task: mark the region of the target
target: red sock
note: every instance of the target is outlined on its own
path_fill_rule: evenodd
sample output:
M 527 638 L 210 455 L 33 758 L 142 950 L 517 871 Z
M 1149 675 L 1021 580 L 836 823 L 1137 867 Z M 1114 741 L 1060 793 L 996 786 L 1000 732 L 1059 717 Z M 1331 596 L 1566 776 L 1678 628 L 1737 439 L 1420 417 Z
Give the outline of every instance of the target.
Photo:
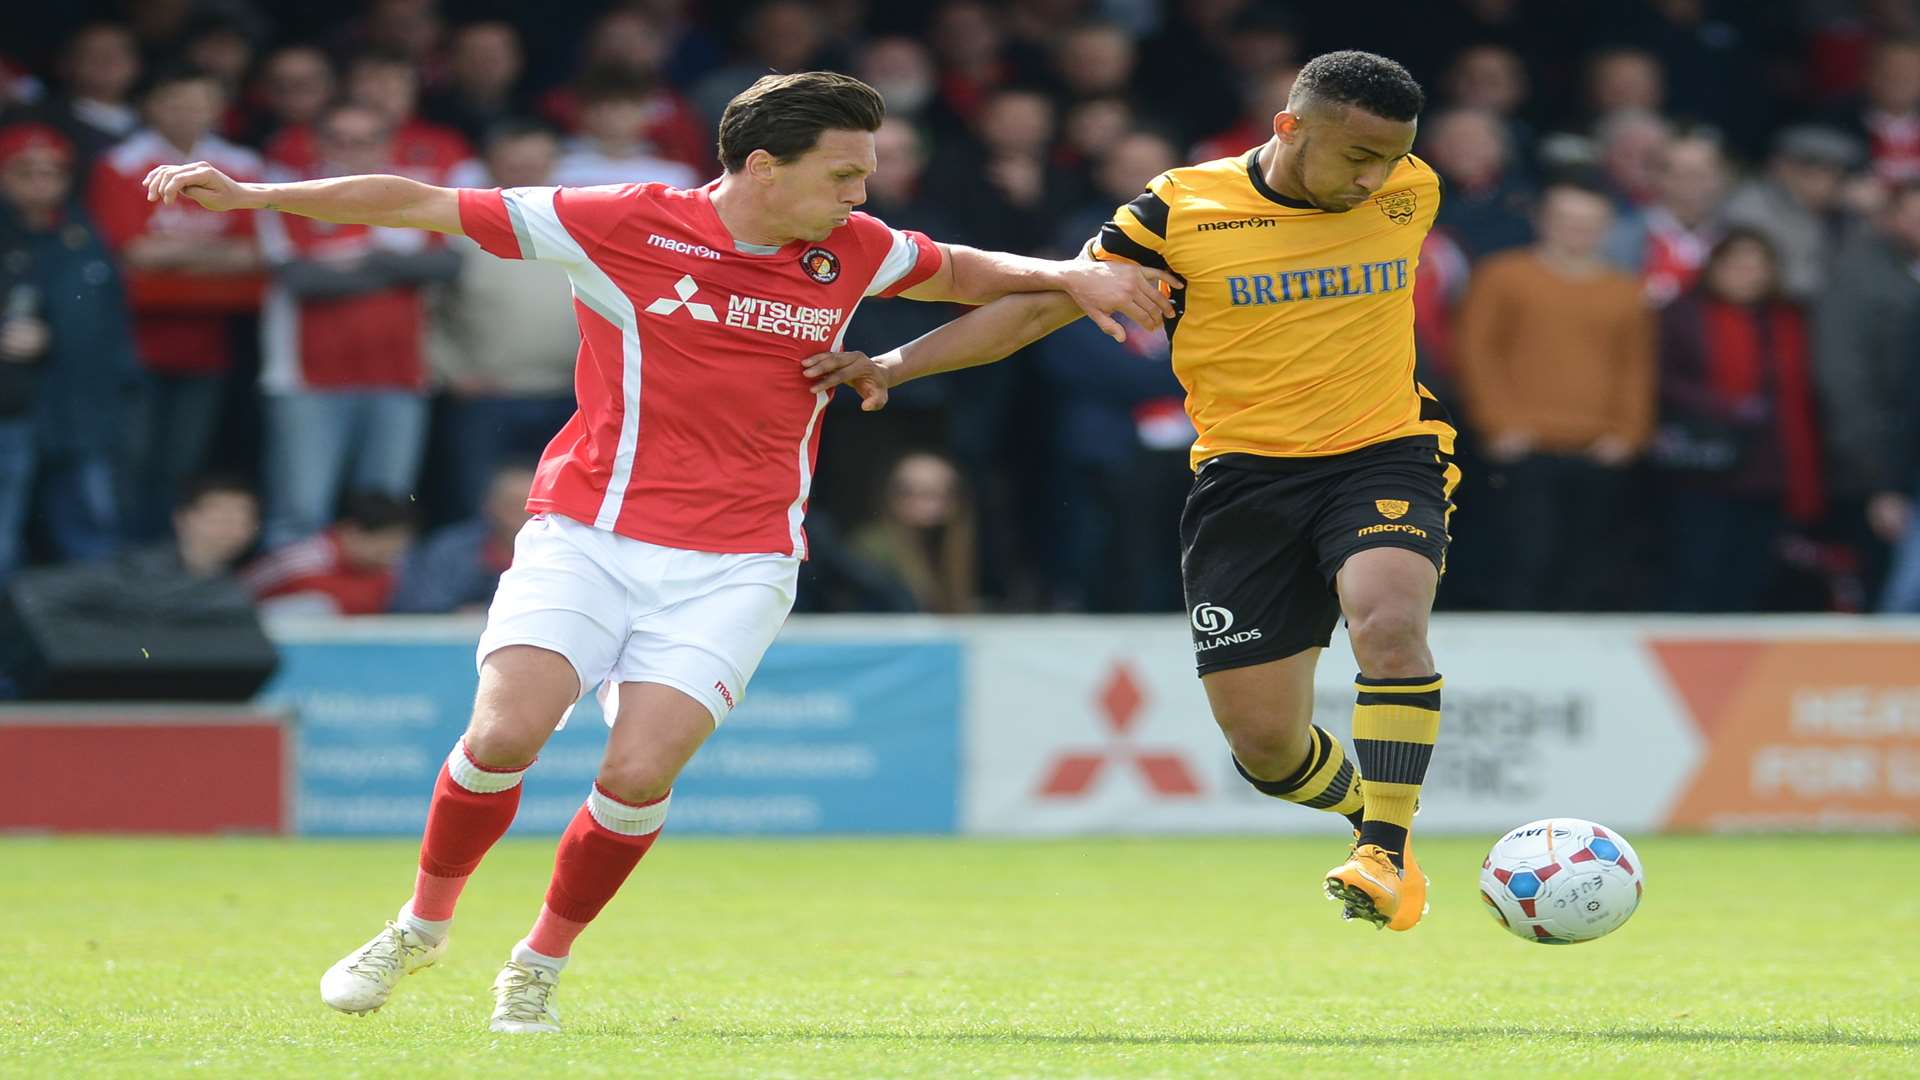
M 457 744 L 440 772 L 432 798 L 422 842 L 415 890 L 408 908 L 416 918 L 433 922 L 450 919 L 462 888 L 487 851 L 508 830 L 520 803 L 522 775 L 530 764 L 507 769 L 483 765 L 473 759 L 462 742 Z
M 573 941 L 611 899 L 656 839 L 664 824 L 671 793 L 643 805 L 628 804 L 612 797 L 596 783 L 585 804 L 575 815 L 559 843 L 554 870 L 541 914 L 525 942 L 530 949 L 547 957 L 566 957 Z

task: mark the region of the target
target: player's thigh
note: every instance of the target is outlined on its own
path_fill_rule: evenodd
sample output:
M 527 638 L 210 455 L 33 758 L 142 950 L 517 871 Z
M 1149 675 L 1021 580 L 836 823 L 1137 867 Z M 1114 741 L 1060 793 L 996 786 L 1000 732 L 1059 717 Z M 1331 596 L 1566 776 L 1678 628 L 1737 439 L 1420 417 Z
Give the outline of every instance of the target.
M 1182 577 L 1197 670 L 1201 675 L 1280 660 L 1329 644 L 1338 616 L 1338 605 L 1328 585 L 1317 574 L 1314 549 L 1299 524 L 1311 518 L 1311 507 L 1302 497 L 1308 493 L 1298 477 L 1210 462 L 1197 478 L 1182 516 Z
M 799 560 L 777 555 L 727 555 L 693 552 L 675 553 L 669 570 L 675 594 L 670 603 L 634 621 L 613 675 L 624 694 L 627 683 L 653 683 L 676 689 L 708 706 L 712 726 L 718 726 L 743 697 L 747 685 L 793 607 Z
M 1446 561 L 1453 492 L 1459 471 L 1424 438 L 1373 446 L 1351 456 L 1329 482 L 1316 536 L 1322 571 L 1334 585 L 1363 675 L 1386 677 L 1431 673 L 1432 659 L 1426 648 L 1427 621 Z
M 535 757 L 578 695 L 579 678 L 571 662 L 558 652 L 532 645 L 507 645 L 491 650 L 481 662 L 473 712 L 463 742 L 467 753 L 480 765 L 498 767 L 525 765 Z
M 598 778 L 600 786 L 617 799 L 634 804 L 649 802 L 667 793 L 681 770 L 716 728 L 709 704 L 676 687 L 654 682 L 625 682 L 617 685 L 617 710 Z
M 1460 473 L 1424 437 L 1383 444 L 1350 455 L 1327 478 L 1313 536 L 1321 572 L 1340 592 L 1345 615 L 1350 619 L 1367 613 L 1385 600 L 1431 605 L 1434 588 L 1445 568 L 1453 494 Z M 1365 559 L 1354 574 L 1343 572 L 1358 553 L 1380 549 L 1393 549 L 1410 553 L 1429 564 L 1425 572 L 1399 558 Z
M 1314 647 L 1277 660 L 1214 671 L 1201 677 L 1212 714 L 1235 755 L 1249 771 L 1263 779 L 1278 779 L 1279 775 L 1265 775 L 1286 771 L 1297 765 L 1310 729 L 1314 700 L 1314 675 L 1321 649 Z
M 628 595 L 622 583 L 601 564 L 590 538 L 578 534 L 590 527 L 548 514 L 530 519 L 516 538 L 513 562 L 500 580 L 477 651 L 485 691 L 487 668 L 501 669 L 503 661 L 521 668 L 537 666 L 540 674 L 528 677 L 542 687 L 538 693 L 509 690 L 501 696 L 477 698 L 473 731 L 511 741 L 535 738 L 542 743 L 582 693 L 609 676 L 628 635 Z M 517 689 L 518 682 L 500 670 L 491 684 Z M 552 658 L 564 661 L 564 670 Z

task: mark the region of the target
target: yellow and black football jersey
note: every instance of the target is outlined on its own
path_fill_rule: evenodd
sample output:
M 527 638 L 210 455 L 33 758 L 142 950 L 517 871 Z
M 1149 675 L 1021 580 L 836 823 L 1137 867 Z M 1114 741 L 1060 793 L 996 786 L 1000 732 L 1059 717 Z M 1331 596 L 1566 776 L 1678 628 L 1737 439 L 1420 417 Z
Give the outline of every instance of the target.
M 1175 298 L 1180 315 L 1169 324 L 1174 371 L 1187 391 L 1187 410 L 1199 434 L 1192 451 L 1193 465 L 1226 453 L 1302 458 L 1340 454 L 1396 438 L 1433 435 L 1442 454 L 1451 454 L 1454 432 L 1441 405 L 1415 379 L 1413 283 L 1420 249 L 1438 210 L 1441 183 L 1431 167 L 1411 155 L 1398 165 L 1375 196 L 1341 215 L 1281 195 L 1265 182 L 1259 147 L 1247 155 L 1168 171 L 1103 227 L 1092 249 L 1096 257 L 1125 259 L 1176 273 L 1187 285 Z

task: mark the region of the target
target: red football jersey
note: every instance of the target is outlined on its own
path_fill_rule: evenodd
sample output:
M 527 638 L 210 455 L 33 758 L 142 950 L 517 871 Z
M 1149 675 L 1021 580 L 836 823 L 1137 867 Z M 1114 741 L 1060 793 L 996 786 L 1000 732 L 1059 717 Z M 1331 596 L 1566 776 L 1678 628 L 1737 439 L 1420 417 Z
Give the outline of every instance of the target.
M 152 130 L 143 129 L 111 149 L 96 163 L 88 192 L 88 208 L 113 250 L 121 251 L 141 236 L 165 234 L 199 241 L 251 236 L 253 229 L 251 212 L 209 212 L 187 198 L 168 204 L 148 201 L 143 181 L 148 172 L 157 166 L 205 159 L 243 183 L 259 179 L 262 164 L 254 152 L 209 135 L 184 154 Z M 258 308 L 261 298 L 261 276 L 256 272 L 213 275 L 170 270 L 129 269 L 126 278 L 136 340 L 142 361 L 150 369 L 178 376 L 222 373 L 230 367 L 229 315 Z
M 923 234 L 895 230 L 860 212 L 818 244 L 800 240 L 766 253 L 739 250 L 709 200 L 715 183 L 687 191 L 656 184 L 580 188 L 464 189 L 459 193 L 463 231 L 489 252 L 505 258 L 535 258 L 563 265 L 572 281 L 581 340 L 575 379 L 578 411 L 547 447 L 527 506 L 662 546 L 721 553 L 807 553 L 802 522 L 813 474 L 821 413 L 831 394 L 811 391 L 799 363 L 812 354 L 837 349 L 855 309 L 865 296 L 891 296 L 928 278 L 940 267 L 940 249 Z
M 261 312 L 261 386 L 270 393 L 309 390 L 423 390 L 427 381 L 425 346 L 427 315 L 423 286 L 403 284 L 345 296 L 299 298 L 276 282 L 269 284 Z M 356 261 L 381 251 L 414 252 L 439 238 L 421 231 L 331 223 L 264 210 L 257 215 L 260 250 L 270 265 L 295 259 Z

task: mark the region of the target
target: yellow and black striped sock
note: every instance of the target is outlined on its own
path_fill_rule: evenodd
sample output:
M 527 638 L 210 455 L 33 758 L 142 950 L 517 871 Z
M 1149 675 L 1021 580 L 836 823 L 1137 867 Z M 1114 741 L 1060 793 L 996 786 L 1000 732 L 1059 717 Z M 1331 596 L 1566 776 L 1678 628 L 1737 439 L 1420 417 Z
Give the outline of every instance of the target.
M 1311 730 L 1312 743 L 1305 761 L 1292 775 L 1277 781 L 1261 780 L 1251 775 L 1236 757 L 1234 761 L 1237 770 L 1254 788 L 1267 795 L 1314 809 L 1326 810 L 1346 816 L 1356 829 L 1361 827 L 1362 792 L 1359 776 L 1338 739 L 1316 724 Z
M 1396 866 L 1401 865 L 1408 833 L 1437 736 L 1440 720 L 1441 676 L 1435 675 L 1414 678 L 1378 679 L 1356 676 L 1357 699 L 1353 724 L 1356 756 L 1366 777 L 1360 844 L 1376 844 L 1390 853 Z

